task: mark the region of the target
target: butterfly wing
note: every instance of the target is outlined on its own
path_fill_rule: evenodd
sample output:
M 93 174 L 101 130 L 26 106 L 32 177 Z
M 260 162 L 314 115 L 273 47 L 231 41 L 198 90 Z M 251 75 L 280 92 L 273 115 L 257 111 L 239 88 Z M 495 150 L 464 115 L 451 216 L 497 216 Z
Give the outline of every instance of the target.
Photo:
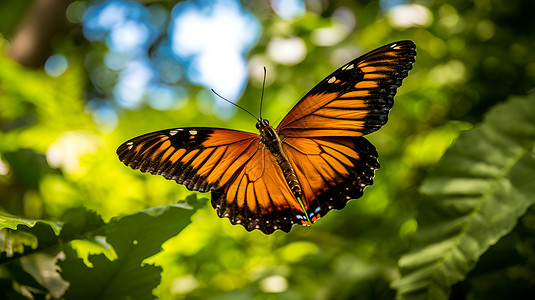
M 117 150 L 118 157 L 126 166 L 156 175 L 161 175 L 168 179 L 184 185 L 189 189 L 203 192 L 212 191 L 212 204 L 219 216 L 229 218 L 233 224 L 241 224 L 248 230 L 259 229 L 268 235 L 277 229 L 288 232 L 294 223 L 306 224 L 306 217 L 285 181 L 284 176 L 271 153 L 262 145 L 259 135 L 240 131 L 211 128 L 180 128 L 154 132 L 134 138 L 122 144 Z
M 230 182 L 235 173 L 257 152 L 260 139 L 259 135 L 241 131 L 212 128 L 180 128 L 176 129 L 164 130 L 139 136 L 124 143 L 116 150 L 119 158 L 126 166 L 156 175 L 161 175 L 168 179 L 184 185 L 190 190 L 205 192 L 218 189 Z
M 278 133 L 291 137 L 349 136 L 361 136 L 377 130 L 387 122 L 389 110 L 392 108 L 394 95 L 411 68 L 415 60 L 415 44 L 411 41 L 400 41 L 376 49 L 344 65 L 323 80 L 299 101 L 277 127 Z
M 306 208 L 307 214 L 313 223 L 332 209 L 342 209 L 350 199 L 360 198 L 366 186 L 372 185 L 375 171 L 379 166 L 377 159 L 378 155 L 374 146 L 363 137 L 325 137 L 320 138 L 286 138 L 283 143 L 283 147 L 295 171 L 303 192 L 302 199 Z
M 243 167 L 237 171 L 232 183 L 212 192 L 212 204 L 221 218 L 225 217 L 229 218 L 232 224 L 242 224 L 248 231 L 259 229 L 267 235 L 278 229 L 289 232 L 293 224 L 309 225 L 304 212 L 288 186 L 283 174 L 274 157 L 267 149 L 259 149 Z
M 389 111 L 392 107 L 396 91 L 412 67 L 415 60 L 415 44 L 411 41 L 400 41 L 376 49 L 346 64 L 324 79 L 303 98 L 296 105 L 282 121 L 277 128 L 283 142 L 283 148 L 293 166 L 303 191 L 303 201 L 309 218 L 314 221 L 325 215 L 330 209 L 342 209 L 349 200 L 361 197 L 365 187 L 372 184 L 375 170 L 379 167 L 376 148 L 362 136 L 377 130 L 387 122 Z

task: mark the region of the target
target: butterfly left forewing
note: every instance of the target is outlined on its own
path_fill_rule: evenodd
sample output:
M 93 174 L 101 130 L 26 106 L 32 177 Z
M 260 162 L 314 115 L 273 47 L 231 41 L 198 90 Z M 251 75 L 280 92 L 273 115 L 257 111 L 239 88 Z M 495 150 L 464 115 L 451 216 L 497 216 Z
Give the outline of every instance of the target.
M 213 128 L 177 128 L 150 133 L 132 139 L 122 144 L 117 150 L 118 157 L 126 166 L 156 175 L 161 175 L 168 179 L 184 185 L 191 190 L 204 192 L 220 188 L 229 182 L 236 171 L 242 167 L 256 152 L 260 139 L 260 135 L 241 131 Z

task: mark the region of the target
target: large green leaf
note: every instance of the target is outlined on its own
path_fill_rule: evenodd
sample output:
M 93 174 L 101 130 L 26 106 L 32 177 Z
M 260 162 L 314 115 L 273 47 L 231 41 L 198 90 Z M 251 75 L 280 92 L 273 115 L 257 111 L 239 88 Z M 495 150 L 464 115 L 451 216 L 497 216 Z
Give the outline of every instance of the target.
M 421 190 L 425 197 L 418 216 L 419 228 L 414 235 L 415 249 L 402 257 L 399 262 L 402 276 L 391 285 L 397 290 L 399 299 L 448 299 L 451 285 L 464 279 L 485 251 L 513 229 L 517 221 L 535 201 L 535 94 L 525 98 L 515 98 L 493 109 L 481 125 L 462 134 L 451 149 L 444 155 L 436 170 L 423 183 Z
M 54 256 L 63 249 L 65 259 L 57 264 L 63 268 L 62 277 L 69 282 L 69 288 L 65 295 L 69 299 L 100 299 L 111 298 L 116 299 L 128 296 L 143 299 L 152 297 L 152 291 L 160 282 L 161 267 L 142 265 L 143 260 L 159 252 L 163 242 L 177 234 L 190 223 L 190 217 L 195 211 L 192 207 L 198 208 L 205 202 L 196 200 L 196 195 L 191 195 L 184 203 L 152 208 L 114 219 L 106 224 L 96 212 L 81 208 L 69 210 L 63 218 L 65 223 L 54 222 L 42 220 L 31 220 L 7 216 L 0 216 L 0 226 L 4 233 L 0 238 L 1 251 L 0 263 L 17 262 L 9 264 L 4 264 L 12 279 L 22 286 L 26 286 L 37 293 L 51 293 L 56 297 L 61 296 L 61 282 L 50 280 L 51 275 L 43 280 L 41 272 L 55 272 Z M 84 261 L 85 255 L 69 243 L 74 240 L 111 245 L 117 257 L 114 261 L 107 258 L 105 254 L 89 255 L 87 262 L 93 266 L 88 267 Z M 52 260 L 52 265 L 46 270 L 42 270 L 44 264 Z
M 59 246 L 74 239 L 89 235 L 101 228 L 104 224 L 101 218 L 93 211 L 88 211 L 82 208 L 69 210 L 65 215 L 66 222 L 64 224 L 45 220 L 32 220 L 8 216 L 4 216 L 0 215 L 0 229 L 3 233 L 1 241 L 2 245 L 0 256 L 0 264 L 13 260 L 17 258 L 55 247 L 59 250 Z
M 41 250 L 59 244 L 59 235 L 62 227 L 61 223 L 54 222 L 43 220 L 32 220 L 2 215 L 0 215 L 0 231 L 1 235 L 0 242 L 1 247 L 0 254 L 0 264 Z
M 42 220 L 33 220 L 4 215 L 0 215 L 0 229 L 11 229 L 16 230 L 20 226 L 24 226 L 28 228 L 34 227 L 38 224 L 42 224 L 47 227 L 49 227 L 50 231 L 54 233 L 55 235 L 59 235 L 61 228 L 61 224 L 57 222 L 46 221 Z
M 117 255 L 117 259 L 111 261 L 103 254 L 89 256 L 88 261 L 92 266 L 88 267 L 72 248 L 66 250 L 66 259 L 57 263 L 62 269 L 61 276 L 71 283 L 65 295 L 66 299 L 153 299 L 152 291 L 160 282 L 161 267 L 152 265 L 141 265 L 144 260 L 160 251 L 162 243 L 176 235 L 190 223 L 190 218 L 194 211 L 188 206 L 184 204 L 175 204 L 146 210 L 112 220 L 104 229 L 102 233 Z

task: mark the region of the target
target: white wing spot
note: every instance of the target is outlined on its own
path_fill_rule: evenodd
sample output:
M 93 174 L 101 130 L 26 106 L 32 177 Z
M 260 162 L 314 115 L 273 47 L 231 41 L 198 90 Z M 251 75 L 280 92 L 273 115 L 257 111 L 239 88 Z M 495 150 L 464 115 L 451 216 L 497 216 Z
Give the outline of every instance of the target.
M 178 130 L 172 130 L 168 133 L 172 136 L 173 136 L 178 133 Z
M 342 69 L 345 70 L 350 70 L 354 68 L 354 64 L 349 64 L 351 65 L 347 65 Z
M 190 135 L 196 135 L 197 133 L 197 131 L 195 130 L 191 130 L 189 131 Z
M 129 142 L 127 142 L 128 147 L 129 146 L 132 146 L 133 144 L 133 142 L 131 141 Z
M 346 199 L 349 200 L 352 198 L 350 196 L 346 196 Z
M 334 76 L 332 76 L 328 81 L 328 83 L 332 83 L 331 84 L 335 82 L 336 81 L 336 77 Z

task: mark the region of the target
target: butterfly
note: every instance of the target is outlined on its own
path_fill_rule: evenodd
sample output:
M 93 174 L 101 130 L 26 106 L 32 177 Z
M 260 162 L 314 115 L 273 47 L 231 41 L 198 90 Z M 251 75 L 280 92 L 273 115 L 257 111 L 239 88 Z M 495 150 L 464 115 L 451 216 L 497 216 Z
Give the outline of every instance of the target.
M 259 117 L 256 126 L 260 134 L 228 129 L 200 127 L 177 128 L 153 132 L 136 137 L 120 145 L 117 150 L 118 158 L 129 167 L 174 180 L 192 191 L 211 192 L 211 203 L 221 218 L 228 218 L 232 224 L 239 224 L 249 231 L 257 229 L 268 235 L 279 229 L 288 233 L 294 224 L 309 226 L 333 209 L 342 209 L 349 200 L 361 197 L 365 188 L 373 183 L 375 170 L 379 168 L 378 154 L 374 146 L 362 136 L 378 130 L 387 122 L 389 112 L 393 105 L 395 94 L 415 62 L 416 46 L 412 41 L 399 41 L 378 48 L 347 63 L 321 81 L 297 103 L 275 128 L 270 125 L 268 120 Z

